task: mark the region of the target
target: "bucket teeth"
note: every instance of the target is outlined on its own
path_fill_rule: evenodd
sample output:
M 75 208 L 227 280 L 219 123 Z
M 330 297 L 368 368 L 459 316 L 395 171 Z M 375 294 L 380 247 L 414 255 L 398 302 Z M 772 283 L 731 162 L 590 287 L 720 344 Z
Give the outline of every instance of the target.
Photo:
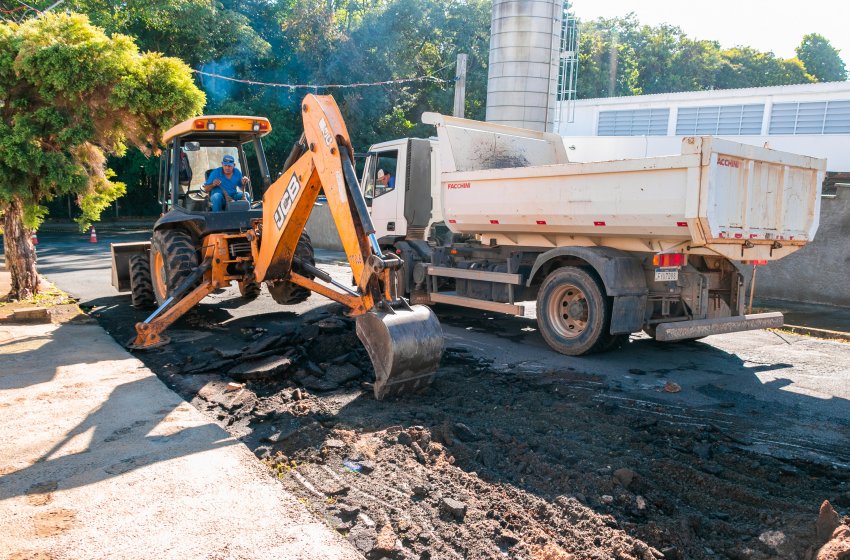
M 366 349 L 374 368 L 376 376 L 374 387 L 375 398 L 379 400 L 421 390 L 432 382 L 440 361 L 443 349 L 443 336 L 439 321 L 428 307 L 417 305 L 410 308 L 397 309 L 391 312 L 371 311 L 357 318 L 356 333 Z

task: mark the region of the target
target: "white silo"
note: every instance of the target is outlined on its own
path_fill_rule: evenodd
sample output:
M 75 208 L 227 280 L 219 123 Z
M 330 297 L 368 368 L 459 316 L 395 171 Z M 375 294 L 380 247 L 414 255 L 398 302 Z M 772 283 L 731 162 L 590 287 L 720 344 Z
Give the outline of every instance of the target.
M 486 121 L 542 131 L 552 131 L 556 113 L 561 44 L 561 25 L 564 12 L 564 0 L 493 0 L 486 117 Z

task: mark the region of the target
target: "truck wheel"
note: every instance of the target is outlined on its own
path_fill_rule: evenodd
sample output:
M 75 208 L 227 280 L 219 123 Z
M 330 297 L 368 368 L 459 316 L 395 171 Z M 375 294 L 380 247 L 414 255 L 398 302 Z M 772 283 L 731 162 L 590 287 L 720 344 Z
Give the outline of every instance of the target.
M 300 303 L 308 299 L 312 291 L 285 280 L 275 282 L 267 282 L 267 287 L 275 302 L 282 305 L 292 305 Z M 314 253 L 309 235 L 302 233 L 296 248 L 295 255 L 301 260 L 312 265 L 315 265 Z M 292 266 L 296 272 L 312 279 L 313 275 L 302 271 L 298 271 L 296 266 Z
M 592 275 L 578 267 L 568 266 L 557 269 L 548 275 L 540 288 L 536 306 L 538 326 L 543 337 L 550 347 L 564 355 L 581 355 L 603 350 L 612 339 L 609 333 L 611 305 L 604 293 L 604 289 Z
M 197 248 L 188 232 L 178 229 L 167 229 L 155 231 L 152 239 L 150 260 L 153 283 L 153 289 L 157 302 L 161 305 L 173 292 L 192 272 L 198 265 L 198 259 Z
M 135 255 L 129 258 L 129 267 L 132 305 L 137 308 L 142 309 L 149 309 L 155 307 L 156 301 L 153 288 L 150 265 L 150 261 L 148 255 Z
M 244 280 L 239 282 L 238 285 L 240 293 L 243 299 L 250 301 L 254 300 L 261 294 L 261 285 L 256 281 L 255 276 L 252 274 Z

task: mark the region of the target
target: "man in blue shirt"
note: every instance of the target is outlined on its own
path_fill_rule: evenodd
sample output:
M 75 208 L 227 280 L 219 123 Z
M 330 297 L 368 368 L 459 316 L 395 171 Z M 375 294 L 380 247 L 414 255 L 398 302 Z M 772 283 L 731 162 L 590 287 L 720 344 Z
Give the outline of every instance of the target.
M 235 160 L 233 156 L 228 154 L 223 157 L 222 166 L 211 171 L 203 187 L 209 194 L 213 212 L 224 211 L 227 200 L 250 200 L 247 194 L 239 187 L 244 187 L 249 183 L 249 179 L 243 176 L 240 170 L 235 167 Z
M 390 174 L 389 172 L 385 172 L 383 169 L 379 169 L 377 173 L 377 182 L 382 185 L 384 190 L 387 191 L 391 190 L 395 188 L 395 177 Z

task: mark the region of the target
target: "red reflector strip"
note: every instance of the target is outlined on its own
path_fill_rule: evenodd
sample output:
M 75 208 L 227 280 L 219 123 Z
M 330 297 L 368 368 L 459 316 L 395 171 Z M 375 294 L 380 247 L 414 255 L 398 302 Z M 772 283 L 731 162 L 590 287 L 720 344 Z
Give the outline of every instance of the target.
M 492 220 L 491 218 L 490 223 L 491 224 L 499 224 L 499 221 L 497 220 Z
M 742 261 L 742 264 L 756 266 L 769 264 L 767 260 L 744 260 L 746 261 Z
M 681 222 L 677 222 L 677 226 L 680 227 L 688 227 L 688 223 L 687 222 L 683 222 L 679 221 Z
M 545 225 L 548 223 L 544 220 L 537 220 L 536 223 L 538 225 Z
M 603 221 L 595 221 L 593 222 L 594 226 L 604 226 L 607 224 Z
M 451 219 L 447 221 L 450 223 L 453 224 L 457 223 L 456 220 Z
M 687 255 L 683 253 L 661 253 L 653 256 L 653 265 L 659 267 L 677 267 L 684 266 L 687 261 Z

